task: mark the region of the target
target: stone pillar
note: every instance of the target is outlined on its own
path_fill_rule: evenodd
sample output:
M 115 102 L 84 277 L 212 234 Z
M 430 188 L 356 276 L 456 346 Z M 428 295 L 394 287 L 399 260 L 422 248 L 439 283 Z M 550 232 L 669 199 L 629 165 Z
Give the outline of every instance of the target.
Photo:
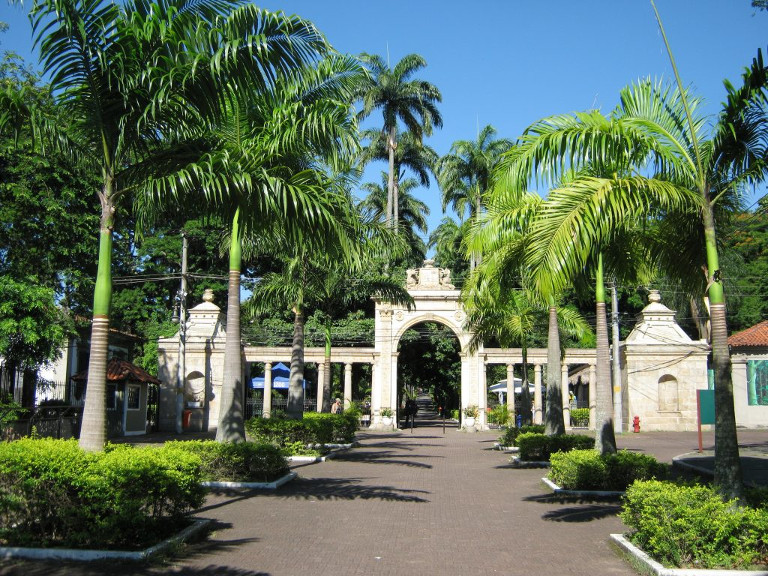
M 397 381 L 398 359 L 398 353 L 396 352 L 391 355 L 390 392 L 390 407 L 392 408 L 395 428 L 397 428 L 398 405 L 397 398 Z
M 595 413 L 596 407 L 596 367 L 593 363 L 589 368 L 589 428 L 594 430 L 596 426 L 596 417 Z
M 510 416 L 513 420 L 512 425 L 514 425 L 515 412 L 514 377 L 514 364 L 506 364 L 507 374 L 506 376 L 507 380 L 506 395 L 507 393 L 507 410 L 510 414 Z
M 487 398 L 487 378 L 485 361 L 480 356 L 476 356 L 477 364 L 478 392 L 478 397 L 479 415 L 478 420 L 479 426 L 483 429 L 487 429 L 487 407 L 488 403 Z
M 352 363 L 345 363 L 344 380 L 344 394 L 343 405 L 345 410 L 349 408 L 352 397 Z
M 533 420 L 534 424 L 542 424 L 543 420 L 542 415 L 542 364 L 534 364 L 534 413 Z
M 317 366 L 318 381 L 317 384 L 317 400 L 316 411 L 321 413 L 322 409 L 322 405 L 324 398 L 323 392 L 324 372 L 324 363 L 318 363 Z
M 571 426 L 570 401 L 568 375 L 568 366 L 566 363 L 562 363 L 561 370 L 561 387 L 564 423 L 567 428 Z
M 265 362 L 265 377 L 263 393 L 263 409 L 262 414 L 263 418 L 271 418 L 272 392 L 272 362 Z

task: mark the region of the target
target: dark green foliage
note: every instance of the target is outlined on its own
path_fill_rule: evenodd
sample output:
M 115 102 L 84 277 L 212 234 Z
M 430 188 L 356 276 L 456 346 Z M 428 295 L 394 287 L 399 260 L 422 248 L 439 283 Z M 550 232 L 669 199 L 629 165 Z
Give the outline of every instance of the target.
M 516 440 L 519 451 L 520 459 L 524 461 L 548 461 L 552 453 L 581 449 L 590 449 L 594 447 L 594 438 L 590 436 L 574 435 L 576 434 L 554 435 L 550 436 L 536 433 L 525 433 L 519 435 Z
M 568 452 L 553 453 L 550 458 L 551 466 L 549 478 L 562 488 L 574 490 L 600 490 L 623 491 L 636 480 L 665 479 L 668 474 L 668 468 L 665 464 L 659 463 L 651 456 L 621 450 L 615 454 L 602 455 L 593 450 L 573 450 Z
M 510 427 L 505 430 L 503 435 L 499 439 L 499 443 L 503 446 L 517 446 L 516 439 L 521 434 L 527 433 L 544 434 L 544 425 L 529 425 L 527 426 L 523 426 L 519 428 L 515 427 Z
M 358 418 L 353 414 L 331 414 L 305 413 L 302 419 L 298 420 L 269 418 L 271 419 L 254 418 L 246 422 L 246 431 L 250 440 L 259 443 L 266 443 L 284 449 L 299 443 L 303 446 L 320 444 L 343 443 L 348 443 L 352 441 L 358 424 Z
M 200 460 L 197 456 L 176 448 L 154 448 L 134 449 L 127 446 L 112 447 L 101 453 L 86 453 L 78 447 L 76 441 L 26 439 L 0 445 L 0 539 L 5 545 L 89 548 L 117 548 L 130 549 L 149 545 L 177 530 L 186 520 L 186 513 L 202 504 L 204 492 L 200 485 Z
M 289 472 L 288 462 L 277 447 L 267 444 L 255 444 L 250 442 L 238 443 L 221 443 L 213 441 L 172 441 L 165 446 L 181 449 L 197 455 L 202 460 L 202 478 L 207 481 L 271 482 L 285 475 Z
M 756 565 L 765 566 L 768 562 L 768 513 L 765 509 L 739 508 L 732 502 L 726 502 L 711 488 L 697 485 L 684 486 L 654 480 L 635 483 L 628 489 L 624 499 L 624 508 L 620 515 L 623 522 L 633 530 L 628 538 L 657 561 L 668 566 L 705 568 L 747 569 Z

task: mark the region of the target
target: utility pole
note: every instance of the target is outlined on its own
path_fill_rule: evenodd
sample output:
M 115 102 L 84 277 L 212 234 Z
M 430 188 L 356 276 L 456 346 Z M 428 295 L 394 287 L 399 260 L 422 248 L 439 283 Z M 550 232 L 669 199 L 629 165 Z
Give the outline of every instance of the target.
M 186 315 L 188 240 L 186 233 L 183 229 L 181 232 L 182 240 L 181 283 L 178 294 L 179 306 L 179 342 L 176 395 L 176 433 L 180 435 L 183 431 L 184 388 L 185 380 L 185 348 L 186 326 Z
M 622 407 L 622 391 L 619 351 L 619 342 L 620 338 L 619 325 L 618 298 L 617 293 L 616 280 L 614 279 L 611 286 L 612 306 L 612 345 L 613 349 L 612 366 L 613 399 L 614 413 L 614 433 L 618 434 L 622 433 L 623 424 Z

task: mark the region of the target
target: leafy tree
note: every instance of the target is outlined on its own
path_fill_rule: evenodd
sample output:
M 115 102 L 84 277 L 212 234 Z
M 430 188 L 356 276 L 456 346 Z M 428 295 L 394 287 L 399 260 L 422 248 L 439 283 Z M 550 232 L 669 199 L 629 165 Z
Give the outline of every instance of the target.
M 462 248 L 462 243 L 466 233 L 466 222 L 460 225 L 447 215 L 430 235 L 428 241 L 428 248 L 435 248 L 435 261 L 437 266 L 450 269 L 452 273 L 452 281 L 459 286 L 469 268 L 469 262 Z
M 439 90 L 429 82 L 412 78 L 415 73 L 426 66 L 426 61 L 417 54 L 406 55 L 392 68 L 378 55 L 362 54 L 361 58 L 370 71 L 370 80 L 361 88 L 362 108 L 359 114 L 360 119 L 368 117 L 377 109 L 381 110 L 383 118 L 382 133 L 386 139 L 389 163 L 385 220 L 389 224 L 396 228 L 399 222 L 394 216 L 395 206 L 400 206 L 399 201 L 395 194 L 394 182 L 399 175 L 395 167 L 395 154 L 398 144 L 398 121 L 402 122 L 417 141 L 421 141 L 424 135 L 430 136 L 433 127 L 442 127 L 442 118 L 436 106 L 442 99 Z
M 0 354 L 6 362 L 5 370 L 12 383 L 18 370 L 33 372 L 42 365 L 56 358 L 63 343 L 73 328 L 71 322 L 54 303 L 54 293 L 52 289 L 36 285 L 34 278 L 21 281 L 7 275 L 0 275 Z M 23 405 L 32 406 L 34 402 L 34 392 L 27 392 Z

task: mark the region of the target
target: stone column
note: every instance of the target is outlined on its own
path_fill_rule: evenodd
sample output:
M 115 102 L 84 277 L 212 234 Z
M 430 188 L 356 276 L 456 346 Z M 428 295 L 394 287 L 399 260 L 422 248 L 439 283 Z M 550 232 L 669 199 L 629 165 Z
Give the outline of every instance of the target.
M 567 429 L 571 426 L 570 401 L 568 375 L 568 366 L 566 363 L 562 363 L 561 370 L 561 387 L 564 423 Z
M 343 405 L 345 410 L 349 408 L 352 397 L 352 363 L 345 363 L 344 382 L 344 401 Z
M 512 425 L 514 425 L 515 411 L 514 379 L 514 364 L 506 364 L 507 376 L 506 374 L 507 384 L 506 390 L 507 398 L 507 410 L 510 414 L 510 416 L 513 420 Z
M 271 418 L 272 392 L 272 362 L 265 362 L 265 377 L 263 393 L 263 405 L 262 418 Z
M 324 363 L 318 363 L 317 366 L 318 381 L 317 384 L 317 400 L 316 411 L 321 413 L 322 409 L 322 404 L 324 399 L 323 394 L 324 370 Z
M 540 424 L 543 422 L 542 413 L 542 364 L 534 364 L 534 384 L 535 388 L 534 393 L 534 413 L 533 420 L 534 424 Z
M 589 428 L 594 430 L 596 425 L 596 418 L 595 414 L 596 406 L 596 367 L 593 363 L 589 368 Z
M 394 425 L 397 429 L 397 415 L 399 407 L 397 401 L 397 382 L 398 360 L 398 353 L 396 352 L 391 355 L 390 392 L 390 402 L 389 404 L 393 412 Z

